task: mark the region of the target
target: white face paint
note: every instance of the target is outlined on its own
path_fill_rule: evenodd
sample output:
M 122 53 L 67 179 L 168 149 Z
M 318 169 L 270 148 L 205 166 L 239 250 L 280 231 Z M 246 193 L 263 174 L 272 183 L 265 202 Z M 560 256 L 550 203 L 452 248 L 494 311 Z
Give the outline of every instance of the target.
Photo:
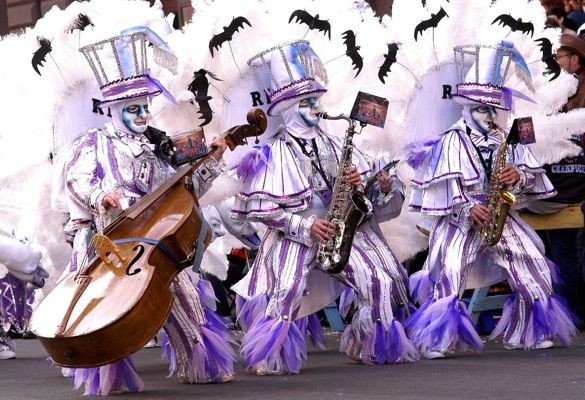
M 313 97 L 304 99 L 299 102 L 298 111 L 303 120 L 307 125 L 311 127 L 315 126 L 320 122 L 320 118 L 317 114 L 321 111 L 319 102 L 317 98 Z
M 469 115 L 470 121 L 470 126 L 482 134 L 486 134 L 491 131 L 490 125 L 493 123 L 497 124 L 498 114 L 498 109 L 492 106 L 484 105 L 471 105 L 466 107 Z
M 120 114 L 120 118 L 128 129 L 132 132 L 137 134 L 141 134 L 145 132 L 148 126 L 148 123 L 151 117 L 148 107 L 148 101 L 146 97 L 141 98 L 132 99 L 123 104 Z

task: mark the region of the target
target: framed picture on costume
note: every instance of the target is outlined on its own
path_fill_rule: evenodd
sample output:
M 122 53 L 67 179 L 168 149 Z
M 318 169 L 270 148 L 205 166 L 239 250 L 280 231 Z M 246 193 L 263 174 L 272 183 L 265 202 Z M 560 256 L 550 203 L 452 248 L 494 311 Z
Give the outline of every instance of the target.
M 180 165 L 193 161 L 205 155 L 208 151 L 203 130 L 200 126 L 191 130 L 180 133 L 172 137 L 175 153 L 173 156 L 173 162 Z
M 382 128 L 384 127 L 389 103 L 388 99 L 359 91 L 351 111 L 350 118 L 365 124 L 373 125 Z
M 514 120 L 507 142 L 512 144 L 515 143 L 520 143 L 524 145 L 535 143 L 536 141 L 534 129 L 533 122 L 531 117 L 522 117 Z

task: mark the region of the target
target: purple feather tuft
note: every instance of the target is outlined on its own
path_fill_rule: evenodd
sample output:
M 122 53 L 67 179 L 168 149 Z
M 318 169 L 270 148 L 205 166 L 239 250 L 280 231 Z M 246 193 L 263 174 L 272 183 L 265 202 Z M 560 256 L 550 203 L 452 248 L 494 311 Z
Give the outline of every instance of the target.
M 339 308 L 340 315 L 344 318 L 346 317 L 349 311 L 351 306 L 354 302 L 356 298 L 355 289 L 348 287 L 343 290 L 343 291 L 340 297 Z
M 243 156 L 240 162 L 237 167 L 236 172 L 239 178 L 245 180 L 252 176 L 256 175 L 263 167 L 268 165 L 270 158 L 270 147 L 266 145 L 262 146 L 263 147 L 256 146 L 250 151 Z
M 409 166 L 410 166 L 414 169 L 420 167 L 432 149 L 435 144 L 440 141 L 440 137 L 423 142 L 414 142 L 409 144 L 404 148 L 407 154 L 407 158 L 406 160 Z
M 237 298 L 237 319 L 244 331 L 249 330 L 256 320 L 265 316 L 265 312 L 268 306 L 268 297 L 264 295 L 257 296 L 247 301 L 238 295 Z
M 256 320 L 242 340 L 240 351 L 244 358 L 245 366 L 255 368 L 261 365 L 269 370 L 279 373 L 298 373 L 306 356 L 307 349 L 304 337 L 296 324 L 280 319 L 276 320 L 268 317 L 264 317 Z

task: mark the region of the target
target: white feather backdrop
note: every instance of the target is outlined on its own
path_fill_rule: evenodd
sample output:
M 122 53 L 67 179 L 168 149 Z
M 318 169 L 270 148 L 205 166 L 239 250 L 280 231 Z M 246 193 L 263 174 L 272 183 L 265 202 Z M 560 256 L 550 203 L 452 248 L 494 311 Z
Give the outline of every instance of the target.
M 541 61 L 541 52 L 532 37 L 491 22 L 498 16 L 506 13 L 534 24 L 534 38 L 547 38 L 558 47 L 559 31 L 544 29 L 545 13 L 538 2 L 527 0 L 504 1 L 480 0 L 429 0 L 424 8 L 415 0 L 394 0 L 393 17 L 385 17 L 380 21 L 358 1 L 323 1 L 302 0 L 291 3 L 275 0 L 195 1 L 191 2 L 196 10 L 193 21 L 185 30 L 183 39 L 186 43 L 207 42 L 235 17 L 244 15 L 253 27 L 246 26 L 234 35 L 230 48 L 226 42 L 213 58 L 203 46 L 182 47 L 190 52 L 184 58 L 190 67 L 184 69 L 183 86 L 189 81 L 193 71 L 202 68 L 210 69 L 224 81 L 214 82 L 217 87 L 212 102 L 216 115 L 212 124 L 218 132 L 238 122 L 252 105 L 249 92 L 259 90 L 245 62 L 250 57 L 278 43 L 305 37 L 326 64 L 329 80 L 328 91 L 321 99 L 322 107 L 330 113 L 349 112 L 358 90 L 386 97 L 391 102 L 385 129 L 367 127 L 356 141 L 359 147 L 373 155 L 388 153 L 392 156 L 402 156 L 405 144 L 436 135 L 460 118 L 461 108 L 448 99 L 442 99 L 443 84 L 455 85 L 458 81 L 454 65 L 453 46 L 469 44 L 494 44 L 504 39 L 514 42 L 528 63 L 533 79 L 534 93 L 513 73 L 506 84 L 530 95 L 538 104 L 518 101 L 512 118 L 529 115 L 534 117 L 537 139 L 532 151 L 543 162 L 551 162 L 576 153 L 577 149 L 565 139 L 581 131 L 582 114 L 552 115 L 566 100 L 575 86 L 573 78 L 563 73 L 556 81 L 548 82 L 549 76 L 543 75 L 545 64 Z M 424 224 L 419 215 L 407 212 L 406 207 L 401 216 L 381 227 L 394 252 L 403 260 L 426 247 L 426 240 L 416 229 L 416 224 Z M 331 41 L 321 32 L 307 30 L 307 26 L 287 21 L 295 9 L 303 9 L 331 23 Z M 349 57 L 336 58 L 347 51 L 340 34 L 349 29 L 354 31 L 365 65 L 356 78 Z M 399 43 L 397 59 L 383 83 L 376 77 L 390 43 Z M 442 7 L 448 15 L 436 28 L 424 31 L 415 42 L 414 32 L 417 25 L 439 11 Z M 400 165 L 397 172 L 407 183 L 412 173 L 406 165 Z M 229 166 L 236 165 L 245 149 L 240 149 L 234 156 L 226 155 Z M 271 118 L 269 130 L 261 140 L 266 140 L 281 122 L 276 118 Z M 346 127 L 341 124 L 329 124 L 329 131 L 342 135 Z
M 159 96 L 153 100 L 155 125 L 173 135 L 200 123 L 197 107 L 191 104 L 192 94 L 186 90 L 196 71 L 203 68 L 216 74 L 222 81 L 210 80 L 210 104 L 215 113 L 212 122 L 205 129 L 208 140 L 234 125 L 244 123 L 246 113 L 254 105 L 249 92 L 260 91 L 246 63 L 252 56 L 278 43 L 305 37 L 326 64 L 329 78 L 328 91 L 321 99 L 324 109 L 331 113 L 349 112 L 359 90 L 385 97 L 391 102 L 385 130 L 367 126 L 358 141 L 359 147 L 373 155 L 384 153 L 401 157 L 405 144 L 437 134 L 458 118 L 459 109 L 452 102 L 438 98 L 445 83 L 455 84 L 452 47 L 464 44 L 492 44 L 504 38 L 514 42 L 526 59 L 533 77 L 534 93 L 530 92 L 519 78 L 512 76 L 507 84 L 529 94 L 538 103 L 516 102 L 516 116 L 533 115 L 537 132 L 537 142 L 532 149 L 542 162 L 552 162 L 577 151 L 564 139 L 582 130 L 583 113 L 553 114 L 566 100 L 575 86 L 574 78 L 564 74 L 551 83 L 545 75 L 540 50 L 532 38 L 491 23 L 499 14 L 510 14 L 535 24 L 534 38 L 546 37 L 557 47 L 559 32 L 544 29 L 544 12 L 537 1 L 521 0 L 510 1 L 474 0 L 428 0 L 425 8 L 416 0 L 394 0 L 393 17 L 376 18 L 363 1 L 341 0 L 300 0 L 293 2 L 274 0 L 194 0 L 194 20 L 182 30 L 171 30 L 159 3 L 150 8 L 147 2 L 126 0 L 92 0 L 88 2 L 74 2 L 65 10 L 54 8 L 32 28 L 19 35 L 10 35 L 0 40 L 0 53 L 12 62 L 0 64 L 4 95 L 0 100 L 4 123 L 0 127 L 0 227 L 9 232 L 16 228 L 45 247 L 47 261 L 54 268 L 63 268 L 65 261 L 61 228 L 65 216 L 50 210 L 48 193 L 52 165 L 48 159 L 50 153 L 59 154 L 64 146 L 86 129 L 103 124 L 105 117 L 95 114 L 81 101 L 100 96 L 93 75 L 77 49 L 83 45 L 115 35 L 123 28 L 138 25 L 148 25 L 164 37 L 180 60 L 177 76 L 152 64 L 152 72 L 178 100 L 176 105 Z M 415 228 L 421 216 L 404 211 L 399 218 L 382 226 L 386 237 L 399 258 L 406 259 L 426 246 L 426 241 Z M 307 25 L 287 21 L 295 9 L 303 9 L 331 23 L 331 40 L 321 32 L 307 30 Z M 238 16 L 245 16 L 253 27 L 245 26 L 211 56 L 208 41 Z M 225 173 L 202 200 L 202 205 L 216 204 L 238 191 L 238 182 Z M 341 36 L 348 29 L 353 30 L 364 61 L 363 71 L 356 77 Z M 37 76 L 29 61 L 38 46 L 37 37 L 51 39 L 53 50 Z M 397 60 L 382 83 L 377 76 L 389 43 L 399 43 Z M 442 7 L 448 15 L 435 29 L 426 30 L 414 41 L 414 28 Z M 68 28 L 80 12 L 86 14 L 95 25 L 82 31 L 68 32 Z M 226 151 L 228 170 L 236 165 L 246 148 L 241 148 L 232 154 Z M 264 142 L 282 122 L 277 118 L 270 118 L 269 131 L 259 139 Z M 330 124 L 327 129 L 341 136 L 347 128 L 342 124 Z M 397 171 L 407 183 L 411 173 L 407 166 L 401 164 Z
M 49 159 L 49 155 L 58 156 L 64 147 L 85 130 L 101 125 L 108 119 L 92 113 L 91 97 L 99 98 L 99 89 L 91 71 L 78 49 L 82 46 L 118 34 L 122 28 L 137 25 L 149 25 L 160 32 L 166 23 L 160 2 L 150 7 L 148 2 L 121 0 L 93 0 L 89 2 L 74 2 L 65 10 L 54 7 L 32 28 L 19 35 L 9 35 L 0 40 L 0 53 L 6 62 L 0 63 L 0 75 L 5 92 L 0 101 L 3 119 L 0 130 L 0 229 L 10 233 L 14 231 L 18 238 L 26 238 L 43 247 L 43 264 L 52 276 L 44 290 L 49 290 L 69 261 L 70 248 L 62 234 L 67 215 L 51 210 L 51 176 L 55 167 Z M 52 51 L 39 68 L 40 76 L 31 67 L 32 54 L 39 48 L 37 36 L 51 40 Z M 87 15 L 95 26 L 87 26 L 84 31 L 69 32 L 69 28 L 80 13 Z

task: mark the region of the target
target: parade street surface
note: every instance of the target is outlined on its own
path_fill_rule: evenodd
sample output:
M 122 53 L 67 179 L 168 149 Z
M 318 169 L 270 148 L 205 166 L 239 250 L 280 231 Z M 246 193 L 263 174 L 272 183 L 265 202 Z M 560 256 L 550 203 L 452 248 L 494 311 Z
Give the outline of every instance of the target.
M 483 354 L 458 352 L 442 360 L 421 360 L 415 363 L 375 366 L 368 366 L 352 363 L 342 354 L 337 351 L 341 334 L 327 334 L 328 351 L 309 349 L 308 363 L 299 375 L 279 376 L 257 376 L 244 370 L 241 365 L 236 368 L 235 382 L 222 384 L 192 385 L 179 383 L 175 377 L 167 378 L 168 363 L 160 359 L 160 348 L 143 349 L 134 356 L 138 371 L 145 383 L 145 390 L 140 393 L 113 395 L 115 400 L 132 399 L 148 400 L 163 399 L 191 399 L 212 400 L 227 399 L 252 400 L 273 399 L 277 400 L 380 399 L 386 400 L 419 399 L 448 400 L 464 399 L 519 400 L 585 400 L 585 333 L 581 333 L 570 347 L 528 351 L 504 349 L 501 341 L 487 342 Z M 63 378 L 58 368 L 50 366 L 46 359 L 46 354 L 37 340 L 17 340 L 17 359 L 0 361 L 0 400 L 21 400 L 82 399 L 82 391 L 74 392 L 68 378 Z

